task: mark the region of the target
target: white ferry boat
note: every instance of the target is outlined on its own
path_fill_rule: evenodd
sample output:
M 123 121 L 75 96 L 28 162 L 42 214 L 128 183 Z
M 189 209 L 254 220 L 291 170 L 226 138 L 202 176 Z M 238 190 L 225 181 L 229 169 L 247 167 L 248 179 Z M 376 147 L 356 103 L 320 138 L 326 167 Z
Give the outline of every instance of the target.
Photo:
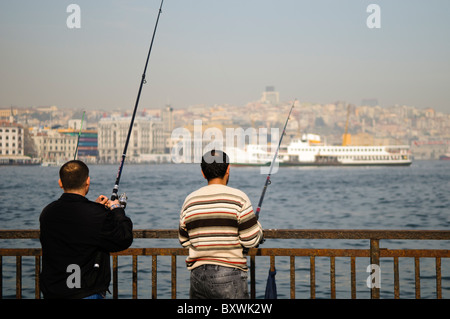
M 280 148 L 277 160 L 280 166 L 286 165 L 287 166 L 406 166 L 411 165 L 412 161 L 410 147 L 406 145 L 378 146 L 344 146 L 324 145 L 320 140 L 320 136 L 313 134 L 304 134 L 301 139 L 294 140 L 288 145 Z M 265 147 L 257 145 L 248 145 L 245 150 L 235 149 L 228 150 L 231 163 L 235 165 L 270 165 L 273 158 L 274 151 L 268 151 Z
M 269 150 L 266 146 L 255 144 L 248 144 L 244 149 L 232 147 L 233 148 L 227 147 L 225 150 L 230 159 L 231 164 L 237 166 L 260 166 L 269 165 L 273 159 L 274 153 Z M 280 156 L 278 156 L 278 161 L 280 161 Z

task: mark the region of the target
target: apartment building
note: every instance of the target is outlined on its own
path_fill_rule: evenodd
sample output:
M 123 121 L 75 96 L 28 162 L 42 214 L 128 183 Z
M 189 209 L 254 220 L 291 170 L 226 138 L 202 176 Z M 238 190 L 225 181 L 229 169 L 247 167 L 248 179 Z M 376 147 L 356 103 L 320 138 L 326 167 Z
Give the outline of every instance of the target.
M 77 136 L 72 136 L 60 133 L 57 130 L 47 129 L 32 132 L 32 138 L 35 144 L 35 147 L 42 162 L 63 163 L 74 158 L 77 141 L 78 140 Z
M 97 163 L 98 149 L 97 135 L 97 130 L 93 129 L 79 130 L 79 125 L 77 129 L 70 128 L 70 120 L 69 122 L 69 128 L 59 129 L 58 128 L 58 132 L 66 135 L 76 137 L 78 141 L 77 159 L 84 161 L 86 163 Z
M 13 122 L 5 121 L 0 121 L 0 156 L 9 158 L 16 157 L 24 155 L 24 128 L 19 124 Z
M 163 123 L 160 119 L 147 116 L 143 117 L 137 116 L 135 119 L 127 150 L 127 162 L 138 163 L 144 162 L 149 154 L 160 154 L 164 153 L 164 146 Z M 98 159 L 100 163 L 119 163 L 121 159 L 128 133 L 131 121 L 131 117 L 116 116 L 101 119 L 98 124 Z

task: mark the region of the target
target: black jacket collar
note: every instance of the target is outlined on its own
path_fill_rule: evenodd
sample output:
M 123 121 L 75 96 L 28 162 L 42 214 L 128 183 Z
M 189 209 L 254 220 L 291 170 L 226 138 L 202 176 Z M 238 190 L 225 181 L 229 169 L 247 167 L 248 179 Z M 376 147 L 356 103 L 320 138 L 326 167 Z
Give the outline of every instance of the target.
M 78 202 L 87 201 L 89 200 L 84 196 L 78 194 L 72 193 L 63 193 L 60 198 L 60 200 L 69 201 L 74 201 Z

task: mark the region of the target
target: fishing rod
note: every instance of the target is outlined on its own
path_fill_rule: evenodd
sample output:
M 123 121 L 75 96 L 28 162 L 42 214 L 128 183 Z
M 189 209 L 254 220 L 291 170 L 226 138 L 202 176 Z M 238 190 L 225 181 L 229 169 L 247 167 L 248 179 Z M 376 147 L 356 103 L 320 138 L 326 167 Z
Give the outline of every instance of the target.
M 136 101 L 128 133 L 123 152 L 121 161 L 119 167 L 115 183 L 110 200 L 114 200 L 118 199 L 118 192 L 119 184 L 125 159 L 128 146 L 135 118 L 136 113 L 138 106 L 143 85 L 146 83 L 146 72 L 151 52 L 156 32 L 160 16 L 162 10 L 163 0 L 161 2 L 156 21 L 151 41 L 146 61 L 140 84 Z
M 258 206 L 255 213 L 257 218 L 259 219 L 259 216 L 263 200 L 264 200 L 265 193 L 269 184 L 271 184 L 271 180 L 270 180 L 273 167 L 275 161 L 277 157 L 282 141 L 283 137 L 285 134 L 286 129 L 290 116 L 295 104 L 296 100 L 297 99 L 295 99 L 291 107 L 282 132 L 277 148 L 270 166 L 269 172 L 266 179 L 265 184 L 263 188 L 261 196 L 259 200 Z
M 83 123 L 85 114 L 85 111 L 83 111 L 83 112 L 80 128 L 78 136 L 77 143 L 74 156 L 74 159 L 75 161 L 78 153 L 78 148 L 81 134 L 82 130 Z

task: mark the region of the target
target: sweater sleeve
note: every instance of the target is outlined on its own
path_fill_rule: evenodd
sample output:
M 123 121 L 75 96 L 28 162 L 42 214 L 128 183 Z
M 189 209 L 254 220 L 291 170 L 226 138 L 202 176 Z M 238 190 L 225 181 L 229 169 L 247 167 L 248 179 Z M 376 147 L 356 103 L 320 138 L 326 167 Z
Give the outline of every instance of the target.
M 179 224 L 178 235 L 179 241 L 182 246 L 185 247 L 185 248 L 190 246 L 191 244 L 190 239 L 189 241 L 189 236 L 185 222 L 185 218 L 184 220 L 185 215 L 183 214 L 184 208 L 184 204 L 181 210 Z
M 243 207 L 238 219 L 238 223 L 239 237 L 241 245 L 246 248 L 256 247 L 261 241 L 263 237 L 263 231 L 261 226 L 254 212 L 251 203 L 247 198 L 247 203 Z
M 116 208 L 109 212 L 106 217 L 101 231 L 99 237 L 99 243 L 100 247 L 106 251 L 111 252 L 115 252 L 127 249 L 132 244 L 133 238 L 133 225 L 131 219 L 125 215 L 125 212 L 123 208 Z

